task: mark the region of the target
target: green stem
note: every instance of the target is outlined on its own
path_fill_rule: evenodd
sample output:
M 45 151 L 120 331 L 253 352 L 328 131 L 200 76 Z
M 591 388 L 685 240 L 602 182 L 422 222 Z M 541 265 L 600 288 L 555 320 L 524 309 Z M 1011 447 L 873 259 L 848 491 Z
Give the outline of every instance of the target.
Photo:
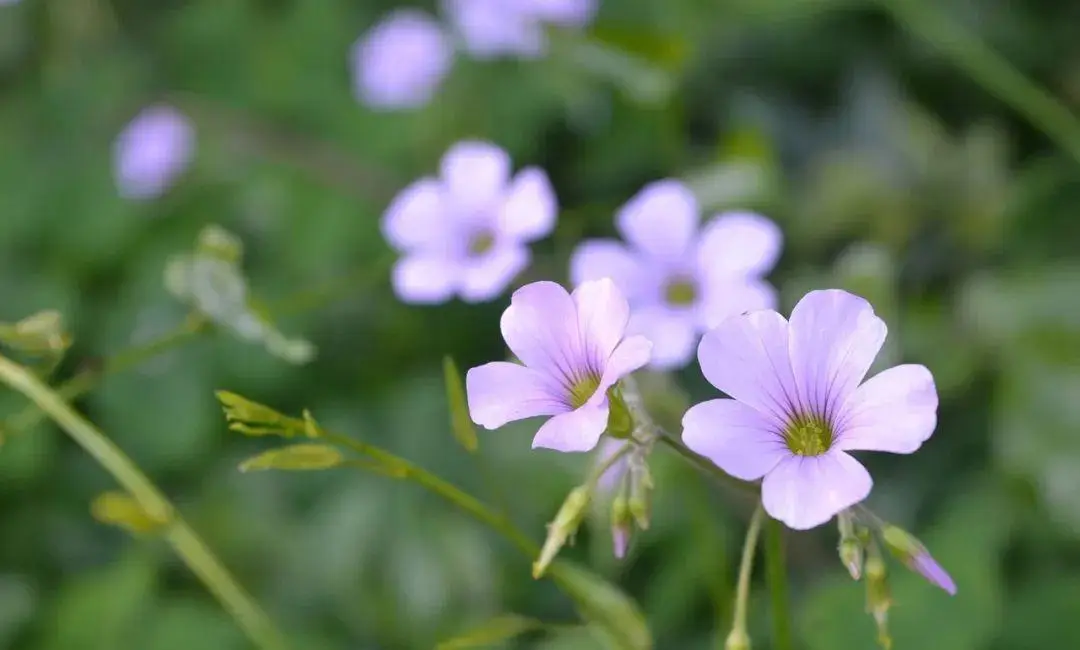
M 0 355 L 0 380 L 27 397 L 63 429 L 130 493 L 148 513 L 165 514 L 170 522 L 165 536 L 188 566 L 232 615 L 253 643 L 265 650 L 283 650 L 288 647 L 285 638 L 247 592 L 242 588 L 194 531 L 176 512 L 172 505 L 155 486 L 122 451 L 90 423 L 70 407 L 59 395 L 26 369 Z
M 749 598 L 750 581 L 757 542 L 765 515 L 760 503 L 750 521 L 742 552 L 737 587 L 732 629 L 732 636 L 739 635 L 745 638 L 746 634 L 747 611 Z
M 1074 114 L 1050 93 L 1030 80 L 1005 59 L 976 37 L 945 17 L 926 0 L 879 0 L 880 5 L 910 31 L 934 45 L 950 60 L 989 92 L 1021 114 L 1076 160 L 1080 162 L 1080 122 Z
M 770 592 L 773 624 L 773 650 L 792 650 L 791 618 L 788 604 L 787 583 L 782 527 L 777 520 L 769 518 L 765 525 L 765 537 L 764 546 L 766 574 Z

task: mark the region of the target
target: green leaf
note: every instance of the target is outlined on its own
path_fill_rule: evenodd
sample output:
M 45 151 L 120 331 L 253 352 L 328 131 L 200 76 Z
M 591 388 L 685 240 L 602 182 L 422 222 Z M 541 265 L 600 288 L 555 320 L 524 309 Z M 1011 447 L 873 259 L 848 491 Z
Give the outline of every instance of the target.
M 303 443 L 270 450 L 262 453 L 241 463 L 239 467 L 242 472 L 265 470 L 283 470 L 296 471 L 329 469 L 341 465 L 344 460 L 343 454 L 336 448 L 328 445 Z
M 443 362 L 444 376 L 448 401 L 450 410 L 452 430 L 459 443 L 470 453 L 475 453 L 478 448 L 478 436 L 470 416 L 465 392 L 458 369 L 452 357 L 446 355 Z
M 168 524 L 169 516 L 163 513 L 151 513 L 129 494 L 122 492 L 107 492 L 98 496 L 91 504 L 91 511 L 94 518 L 102 523 L 118 526 L 137 534 L 142 534 L 156 532 Z
M 601 631 L 609 647 L 615 650 L 650 650 L 654 647 L 652 637 L 644 616 L 635 602 L 616 586 L 591 571 L 565 561 L 555 561 L 548 570 L 548 575 L 568 594 L 575 599 L 581 617 Z
M 438 644 L 437 650 L 466 650 L 488 646 L 513 639 L 527 632 L 543 628 L 544 624 L 537 620 L 513 614 L 505 614 L 490 620 L 474 628 L 463 634 Z

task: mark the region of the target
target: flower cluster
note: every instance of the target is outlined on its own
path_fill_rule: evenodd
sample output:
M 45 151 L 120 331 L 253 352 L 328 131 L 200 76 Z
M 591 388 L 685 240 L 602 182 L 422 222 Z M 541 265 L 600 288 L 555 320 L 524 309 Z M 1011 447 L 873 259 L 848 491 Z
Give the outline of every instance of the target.
M 474 58 L 483 60 L 507 56 L 534 58 L 543 55 L 547 48 L 546 25 L 574 28 L 584 27 L 592 20 L 597 8 L 597 0 L 443 0 L 441 4 L 450 26 L 445 28 L 434 16 L 417 9 L 399 9 L 386 15 L 353 45 L 350 55 L 354 94 L 360 101 L 375 110 L 388 111 L 417 108 L 429 102 L 450 70 L 456 49 L 462 50 Z

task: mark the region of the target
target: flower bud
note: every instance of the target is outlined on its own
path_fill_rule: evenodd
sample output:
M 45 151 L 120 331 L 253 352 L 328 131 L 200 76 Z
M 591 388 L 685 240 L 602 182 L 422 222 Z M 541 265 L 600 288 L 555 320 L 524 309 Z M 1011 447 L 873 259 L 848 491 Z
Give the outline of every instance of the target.
M 647 530 L 650 524 L 651 504 L 651 492 L 653 484 L 647 465 L 641 463 L 630 466 L 630 485 L 629 510 L 638 528 L 642 530 Z
M 630 511 L 627 497 L 620 493 L 613 501 L 611 506 L 613 549 L 614 556 L 619 559 L 623 559 L 627 551 L 631 537 L 633 520 Z
M 751 642 L 749 637 L 745 630 L 740 627 L 737 627 L 732 629 L 725 641 L 724 650 L 750 650 L 751 646 Z
M 896 526 L 887 523 L 882 529 L 882 537 L 885 544 L 892 554 L 898 558 L 909 569 L 921 575 L 927 580 L 953 596 L 956 592 L 956 585 L 952 578 L 933 558 L 922 543 L 913 536 Z
M 568 540 L 577 530 L 585 514 L 591 498 L 590 490 L 585 487 L 579 486 L 570 492 L 557 514 L 555 520 L 548 526 L 548 535 L 542 548 L 540 556 L 533 566 L 533 576 L 535 580 L 541 578 L 548 567 L 558 553 Z
M 630 439 L 634 429 L 634 421 L 631 413 L 620 393 L 616 387 L 612 387 L 607 393 L 609 408 L 609 414 L 607 426 L 607 434 L 613 438 L 622 439 Z
M 878 643 L 887 650 L 892 647 L 892 640 L 887 628 L 888 612 L 892 604 L 891 596 L 887 580 L 887 571 L 885 563 L 879 552 L 875 553 L 872 552 L 866 560 L 865 565 L 867 611 L 874 617 L 878 632 Z
M 853 580 L 859 580 L 862 572 L 863 556 L 863 550 L 862 546 L 856 538 L 852 537 L 841 538 L 838 551 L 840 558 Z

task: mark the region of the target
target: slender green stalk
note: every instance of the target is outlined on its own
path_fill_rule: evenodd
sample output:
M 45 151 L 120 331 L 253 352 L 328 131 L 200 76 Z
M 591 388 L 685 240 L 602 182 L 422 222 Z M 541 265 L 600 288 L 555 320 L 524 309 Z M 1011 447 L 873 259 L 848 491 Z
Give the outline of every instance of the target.
M 959 68 L 989 92 L 1021 114 L 1076 160 L 1080 162 L 1080 120 L 1064 105 L 1047 91 L 1029 79 L 1004 58 L 975 36 L 941 14 L 938 4 L 925 0 L 879 0 L 879 4 L 911 32 L 934 45 Z
M 750 521 L 742 553 L 738 578 L 732 628 L 725 647 L 733 649 L 749 648 L 749 638 L 747 632 L 747 611 L 749 598 L 750 582 L 757 542 L 765 516 L 764 510 L 759 504 Z
M 64 430 L 128 491 L 147 512 L 161 517 L 169 523 L 164 535 L 187 565 L 204 583 L 256 646 L 265 650 L 283 650 L 288 647 L 286 640 L 269 618 L 207 547 L 194 531 L 176 512 L 172 505 L 155 486 L 124 453 L 97 429 L 67 404 L 61 396 L 24 368 L 0 355 L 0 380 L 32 401 Z
M 770 517 L 765 524 L 765 535 L 764 546 L 766 574 L 770 592 L 773 627 L 773 650 L 792 650 L 792 642 L 791 623 L 787 590 L 787 576 L 781 523 Z

